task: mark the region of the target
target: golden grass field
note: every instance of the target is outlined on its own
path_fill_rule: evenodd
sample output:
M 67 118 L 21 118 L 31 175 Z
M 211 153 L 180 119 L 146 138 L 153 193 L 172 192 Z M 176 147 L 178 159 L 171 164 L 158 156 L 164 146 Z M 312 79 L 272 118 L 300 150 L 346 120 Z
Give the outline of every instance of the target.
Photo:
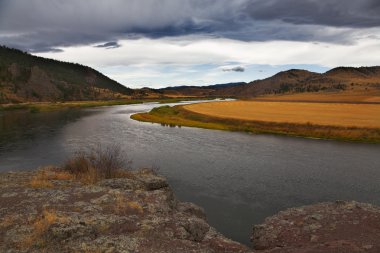
M 380 90 L 363 90 L 359 91 L 355 91 L 333 92 L 316 92 L 300 93 L 280 95 L 268 95 L 260 97 L 255 98 L 256 101 L 282 101 L 287 102 L 285 101 L 294 102 L 298 101 L 317 102 L 327 102 L 360 103 L 380 103 Z
M 355 127 L 376 128 L 380 128 L 380 104 L 355 104 L 333 103 L 315 103 L 293 102 L 268 102 L 246 101 L 231 101 L 227 102 L 220 102 L 193 104 L 184 106 L 184 109 L 196 113 L 213 117 L 252 121 L 260 121 L 281 123 L 312 124 L 328 126 Z
M 153 109 L 147 113 L 140 113 L 132 115 L 131 118 L 139 121 L 159 123 L 166 126 L 184 126 L 223 130 L 248 132 L 258 134 L 277 134 L 293 136 L 300 136 L 309 138 L 328 139 L 347 141 L 363 142 L 376 143 L 380 143 L 380 127 L 351 127 L 343 126 L 323 125 L 307 122 L 307 124 L 301 123 L 274 122 L 259 120 L 250 120 L 234 118 L 225 118 L 213 116 L 191 111 L 187 109 L 182 105 L 178 105 L 173 107 L 167 106 L 158 107 Z M 236 111 L 233 113 L 241 113 Z

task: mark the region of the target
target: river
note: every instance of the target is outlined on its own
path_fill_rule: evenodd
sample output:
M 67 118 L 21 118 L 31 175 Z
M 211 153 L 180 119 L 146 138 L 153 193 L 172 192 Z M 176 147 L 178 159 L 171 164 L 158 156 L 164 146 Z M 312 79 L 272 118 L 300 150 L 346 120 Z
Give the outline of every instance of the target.
M 179 200 L 193 202 L 203 207 L 206 211 L 209 223 L 227 236 L 248 245 L 253 224 L 261 223 L 266 217 L 286 208 L 326 201 L 343 200 L 352 200 L 380 204 L 380 145 L 352 143 L 269 135 L 259 135 L 182 127 L 166 127 L 156 124 L 138 122 L 130 119 L 130 114 L 148 111 L 159 104 L 143 104 L 34 113 L 17 111 L 0 113 L 0 171 L 30 170 L 48 164 L 59 165 L 77 150 L 100 144 L 104 146 L 115 143 L 119 144 L 131 160 L 134 168 L 143 167 L 154 167 L 159 169 L 159 173 L 167 177 Z

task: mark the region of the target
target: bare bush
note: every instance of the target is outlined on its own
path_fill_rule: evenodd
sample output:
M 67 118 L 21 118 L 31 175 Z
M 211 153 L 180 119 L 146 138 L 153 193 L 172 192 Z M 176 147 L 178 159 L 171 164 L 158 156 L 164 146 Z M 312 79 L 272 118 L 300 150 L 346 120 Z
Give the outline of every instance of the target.
M 86 182 L 91 183 L 98 181 L 102 179 L 106 179 L 129 176 L 127 172 L 130 169 L 129 166 L 131 162 L 124 157 L 126 157 L 118 145 L 110 145 L 105 147 L 99 146 L 89 151 L 81 151 L 76 153 L 73 158 L 69 159 L 65 162 L 64 169 L 70 173 L 74 175 L 79 179 Z

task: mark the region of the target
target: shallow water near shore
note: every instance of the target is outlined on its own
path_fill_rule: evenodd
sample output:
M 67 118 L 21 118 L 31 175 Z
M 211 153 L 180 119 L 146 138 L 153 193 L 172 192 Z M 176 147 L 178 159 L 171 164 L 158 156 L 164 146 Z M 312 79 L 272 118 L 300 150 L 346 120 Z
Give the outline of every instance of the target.
M 116 143 L 121 145 L 129 159 L 133 160 L 133 167 L 159 167 L 159 172 L 168 178 L 171 186 L 180 200 L 193 202 L 205 208 L 210 224 L 232 239 L 248 244 L 252 226 L 262 222 L 264 218 L 286 208 L 326 201 L 343 200 L 352 200 L 380 204 L 379 196 L 380 192 L 380 145 L 353 143 L 267 135 L 259 135 L 182 127 L 166 127 L 156 124 L 138 122 L 130 119 L 130 114 L 147 111 L 162 104 L 150 103 L 87 109 L 33 113 L 17 111 L 0 113 L 0 171 L 21 170 L 29 170 L 49 164 L 59 165 L 77 150 L 100 144 L 104 145 Z

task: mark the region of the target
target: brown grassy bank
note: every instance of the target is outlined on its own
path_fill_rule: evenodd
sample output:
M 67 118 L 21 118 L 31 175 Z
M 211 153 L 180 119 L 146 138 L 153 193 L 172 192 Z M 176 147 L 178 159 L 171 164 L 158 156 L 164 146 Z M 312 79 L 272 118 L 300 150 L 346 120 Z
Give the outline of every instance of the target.
M 364 142 L 371 143 L 380 143 L 380 128 L 368 127 L 345 126 L 321 125 L 308 122 L 308 123 L 275 122 L 259 120 L 252 120 L 233 118 L 225 118 L 207 115 L 187 110 L 188 106 L 177 106 L 173 107 L 166 106 L 153 109 L 148 113 L 143 113 L 132 115 L 131 118 L 141 121 L 148 122 L 160 123 L 164 125 L 177 126 L 183 126 L 222 130 L 237 131 L 241 131 L 255 133 L 279 134 L 284 135 L 306 137 L 310 138 L 331 139 L 346 141 Z
M 280 94 L 272 95 L 267 95 L 254 98 L 255 101 L 266 101 L 289 102 L 314 102 L 337 103 L 357 103 L 380 104 L 380 90 L 357 90 L 359 91 L 324 92 L 309 92 L 289 94 L 285 94 L 279 95 Z
M 63 109 L 78 108 L 85 108 L 105 106 L 124 105 L 145 103 L 149 102 L 170 103 L 176 103 L 182 101 L 201 100 L 212 99 L 210 98 L 191 98 L 187 97 L 182 99 L 176 98 L 167 98 L 145 99 L 133 99 L 111 100 L 87 101 L 78 101 L 56 102 L 39 102 L 29 103 L 7 104 L 0 104 L 0 111 L 27 110 L 34 113 L 38 112 L 59 110 Z
M 228 101 L 230 102 L 208 103 L 201 103 L 183 106 L 186 110 L 204 115 L 226 119 L 232 119 L 254 121 L 260 121 L 282 123 L 310 124 L 330 126 L 371 128 L 380 128 L 380 105 L 372 104 L 358 104 L 336 103 L 316 103 L 294 102 L 268 102 L 246 101 Z
M 104 106 L 120 105 L 135 104 L 145 102 L 141 100 L 112 100 L 110 101 L 80 101 L 58 102 L 40 102 L 30 103 L 8 104 L 0 104 L 0 111 L 26 110 L 28 110 L 33 113 L 43 111 L 51 111 L 64 109 L 77 108 L 84 108 Z

